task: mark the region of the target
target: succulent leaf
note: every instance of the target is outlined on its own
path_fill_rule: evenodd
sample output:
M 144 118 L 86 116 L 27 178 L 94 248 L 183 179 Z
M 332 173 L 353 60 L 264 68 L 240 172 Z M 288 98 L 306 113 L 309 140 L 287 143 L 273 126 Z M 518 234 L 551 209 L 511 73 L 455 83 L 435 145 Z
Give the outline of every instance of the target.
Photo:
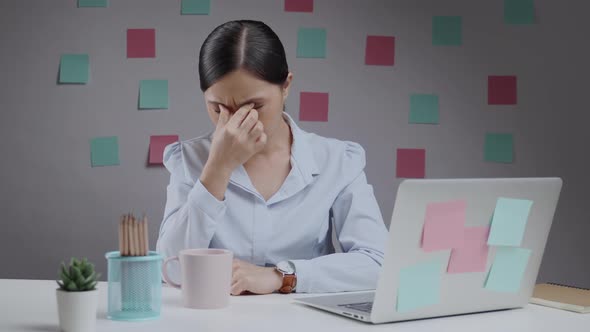
M 58 272 L 59 277 L 61 280 L 56 281 L 60 288 L 66 291 L 83 291 L 94 290 L 99 278 L 101 274 L 96 272 L 94 269 L 94 264 L 90 263 L 86 258 L 79 259 L 72 257 L 68 266 L 63 262 L 61 262 Z

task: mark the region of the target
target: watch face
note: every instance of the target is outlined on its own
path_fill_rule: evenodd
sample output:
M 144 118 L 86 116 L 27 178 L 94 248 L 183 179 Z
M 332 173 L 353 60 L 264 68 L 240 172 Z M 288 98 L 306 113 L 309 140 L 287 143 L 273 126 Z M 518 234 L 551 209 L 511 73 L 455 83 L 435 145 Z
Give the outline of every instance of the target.
M 288 261 L 282 261 L 277 264 L 277 269 L 286 274 L 292 274 L 296 272 L 292 263 Z

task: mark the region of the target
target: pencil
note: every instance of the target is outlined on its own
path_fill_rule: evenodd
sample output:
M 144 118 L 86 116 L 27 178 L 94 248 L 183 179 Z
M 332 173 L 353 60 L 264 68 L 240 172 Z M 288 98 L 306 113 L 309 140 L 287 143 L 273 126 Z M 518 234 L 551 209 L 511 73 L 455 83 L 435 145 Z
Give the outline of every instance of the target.
M 149 242 L 148 223 L 147 218 L 148 217 L 144 216 L 144 237 L 145 249 L 146 255 L 149 255 Z
M 140 254 L 139 246 L 138 227 L 137 219 L 133 215 L 133 228 L 134 240 L 135 256 L 139 256 Z
M 129 243 L 129 250 L 128 255 L 133 256 L 134 254 L 133 240 L 132 225 L 132 217 L 130 213 L 128 216 L 128 227 L 127 227 Z
M 131 235 L 131 254 L 132 256 L 136 256 L 137 255 L 136 248 L 136 243 L 135 224 L 135 220 L 133 215 L 131 215 L 131 221 L 130 225 Z
M 123 218 L 123 242 L 124 242 L 122 255 L 125 256 L 127 256 L 129 252 L 129 244 L 127 226 L 128 222 L 127 221 L 127 215 L 124 215 Z
M 140 221 L 138 221 L 138 225 L 139 251 L 139 255 L 141 256 L 145 256 L 144 250 L 143 227 L 143 223 L 140 219 Z
M 124 216 L 121 216 L 119 223 L 118 231 L 119 247 L 119 251 L 120 255 L 123 255 L 123 245 L 124 247 L 123 238 L 123 233 L 122 235 L 123 230 L 123 226 Z

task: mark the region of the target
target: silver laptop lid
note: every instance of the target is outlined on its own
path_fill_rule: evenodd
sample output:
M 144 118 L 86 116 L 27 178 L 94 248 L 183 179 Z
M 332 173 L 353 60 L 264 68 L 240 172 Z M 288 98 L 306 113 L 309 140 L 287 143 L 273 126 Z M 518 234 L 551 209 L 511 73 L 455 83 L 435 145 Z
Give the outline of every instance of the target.
M 376 323 L 521 307 L 527 303 L 532 293 L 545 247 L 562 184 L 560 178 L 513 178 L 509 179 L 483 179 L 405 180 L 399 186 L 390 227 L 390 239 L 375 296 L 371 320 Z M 449 207 L 455 202 L 455 210 L 464 202 L 465 228 L 489 226 L 500 197 L 503 202 L 531 203 L 526 224 L 520 244 L 516 246 L 510 238 L 502 245 L 488 245 L 484 271 L 478 272 L 451 273 L 447 271 L 450 260 L 454 260 L 451 249 L 428 251 L 423 247 L 422 239 L 427 207 L 431 210 L 428 219 L 432 219 L 432 209 L 438 202 Z M 511 290 L 510 281 L 501 272 L 508 269 L 506 264 L 518 264 L 518 260 L 526 259 L 518 288 Z M 518 232 L 518 227 L 506 230 L 513 225 L 497 221 L 498 229 L 491 231 L 495 233 L 494 243 L 501 243 L 502 231 L 505 237 Z M 498 255 L 498 259 L 493 279 L 485 283 L 491 267 Z M 432 282 L 436 264 L 440 264 L 437 278 L 438 286 Z M 517 215 L 516 211 L 510 211 L 503 205 L 504 210 L 496 214 Z M 431 244 L 432 234 L 439 234 L 430 231 L 428 240 Z M 452 233 L 451 226 L 443 232 Z M 432 225 L 433 219 L 427 224 Z

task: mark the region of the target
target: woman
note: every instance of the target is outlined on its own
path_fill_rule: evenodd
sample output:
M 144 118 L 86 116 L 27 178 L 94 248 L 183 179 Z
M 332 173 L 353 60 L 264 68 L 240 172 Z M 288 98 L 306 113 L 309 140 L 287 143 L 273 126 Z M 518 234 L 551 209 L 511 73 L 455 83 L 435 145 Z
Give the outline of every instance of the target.
M 231 294 L 238 295 L 248 292 L 258 294 L 300 292 L 332 292 L 374 289 L 382 262 L 387 233 L 371 186 L 367 182 L 364 171 L 365 155 L 363 148 L 356 143 L 327 138 L 303 131 L 283 109 L 293 77 L 288 69 L 284 48 L 277 35 L 263 22 L 243 20 L 229 22 L 217 27 L 207 38 L 201 48 L 199 58 L 200 85 L 205 97 L 209 116 L 216 129 L 207 135 L 169 145 L 164 152 L 164 165 L 171 173 L 164 216 L 160 229 L 157 250 L 166 257 L 176 255 L 183 248 L 222 248 L 231 250 L 234 254 Z M 336 254 L 330 237 L 333 226 L 343 252 Z M 179 271 L 171 268 L 172 279 L 178 280 Z

